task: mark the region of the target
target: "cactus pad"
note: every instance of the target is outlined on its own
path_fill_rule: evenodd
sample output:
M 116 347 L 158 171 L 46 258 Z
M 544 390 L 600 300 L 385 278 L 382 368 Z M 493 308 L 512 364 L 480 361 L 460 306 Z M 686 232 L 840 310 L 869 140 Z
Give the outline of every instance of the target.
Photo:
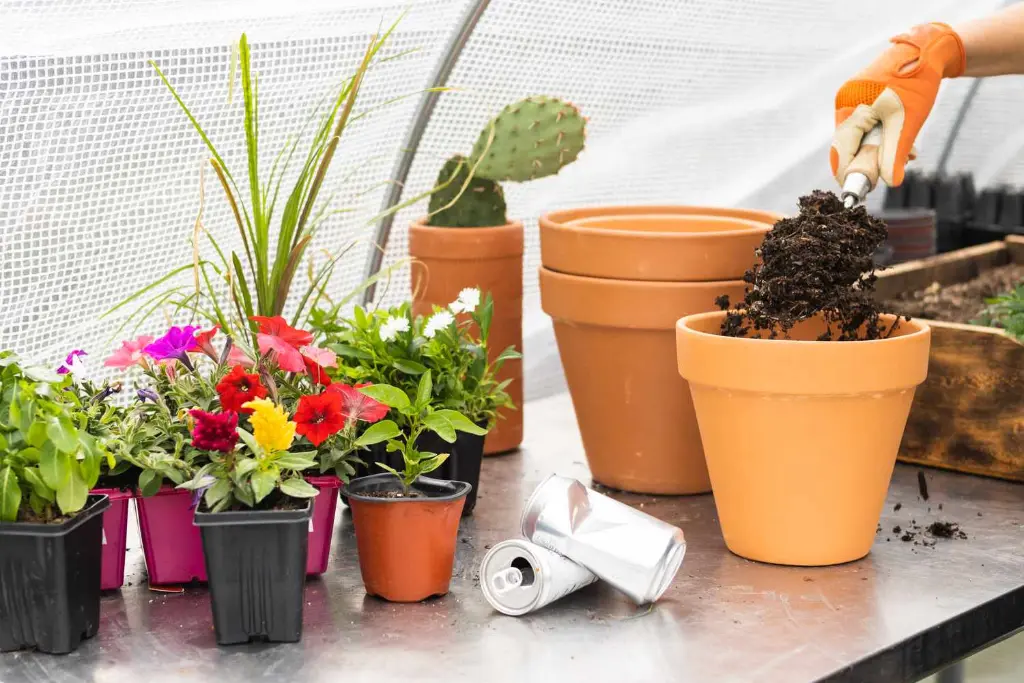
M 573 104 L 554 98 L 538 95 L 507 106 L 486 126 L 475 144 L 470 158 L 476 166 L 475 177 L 497 181 L 507 180 L 520 182 L 556 174 L 561 168 L 575 160 L 584 146 L 586 120 Z
M 458 154 L 447 161 L 439 174 L 436 185 L 439 189 L 430 196 L 428 225 L 439 227 L 489 227 L 505 225 L 508 221 L 506 215 L 506 205 L 501 187 L 496 181 L 474 176 L 460 197 L 461 191 L 469 172 L 468 160 Z M 440 210 L 451 203 L 454 198 L 455 202 L 447 208 Z

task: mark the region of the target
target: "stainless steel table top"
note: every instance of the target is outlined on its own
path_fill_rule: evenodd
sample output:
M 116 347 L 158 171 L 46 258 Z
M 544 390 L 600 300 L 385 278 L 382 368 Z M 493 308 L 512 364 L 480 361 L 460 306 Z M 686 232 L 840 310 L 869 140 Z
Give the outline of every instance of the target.
M 784 683 L 819 681 L 909 682 L 1024 626 L 1024 486 L 926 469 L 930 500 L 918 497 L 917 468 L 898 466 L 873 552 L 861 562 L 816 570 L 755 564 L 730 554 L 723 544 L 711 496 L 677 498 L 614 494 L 619 498 L 684 528 L 688 544 L 687 556 L 672 588 L 654 608 L 637 608 L 608 585 L 594 584 L 527 617 L 506 617 L 491 610 L 478 589 L 478 564 L 489 545 L 517 534 L 520 509 L 537 482 L 552 471 L 590 481 L 571 406 L 565 395 L 526 406 L 527 439 L 522 453 L 486 459 L 476 514 L 463 521 L 451 593 L 447 597 L 413 605 L 390 604 L 364 595 L 351 521 L 341 504 L 329 573 L 306 584 L 305 633 L 299 645 L 216 646 L 205 588 L 191 588 L 181 595 L 149 591 L 137 534 L 129 535 L 128 583 L 121 592 L 103 597 L 101 634 L 64 658 L 28 653 L 0 654 L 0 682 L 25 681 L 115 683 L 302 681 L 516 681 Z M 891 528 L 915 521 L 920 527 L 938 519 L 959 522 L 969 538 L 938 541 L 933 548 L 899 540 Z

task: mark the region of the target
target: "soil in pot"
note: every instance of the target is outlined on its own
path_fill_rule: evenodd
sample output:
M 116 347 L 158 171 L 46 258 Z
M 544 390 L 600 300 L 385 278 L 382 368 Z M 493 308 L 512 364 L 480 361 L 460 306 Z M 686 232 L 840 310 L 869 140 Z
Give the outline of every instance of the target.
M 1024 264 L 1010 264 L 984 271 L 977 277 L 968 281 L 944 286 L 936 283 L 924 289 L 904 294 L 898 298 L 887 300 L 880 306 L 885 310 L 908 316 L 955 323 L 975 323 L 986 306 L 985 300 L 1011 291 L 1024 282 Z
M 45 653 L 62 654 L 74 651 L 82 641 L 96 635 L 99 625 L 103 514 L 110 504 L 106 496 L 90 496 L 88 504 L 81 512 L 59 523 L 47 524 L 21 522 L 0 524 L 0 652 L 33 648 Z
M 885 228 L 861 207 L 848 211 L 832 193 L 816 192 L 800 200 L 800 216 L 782 221 L 765 237 L 760 262 L 744 278 L 751 286 L 737 310 L 690 316 L 679 321 L 677 341 L 679 372 L 689 381 L 725 541 L 730 550 L 746 558 L 772 563 L 817 566 L 853 561 L 869 553 L 915 390 L 927 374 L 930 333 L 927 324 L 880 314 L 873 297 L 872 255 L 885 236 Z
M 458 528 L 463 506 L 470 488 L 468 483 L 420 477 L 411 488 L 411 495 L 406 495 L 399 480 L 391 474 L 377 474 L 352 480 L 345 488 L 355 529 L 362 577 L 367 593 L 394 602 L 416 602 L 448 592 L 454 561 Z
M 303 596 L 309 536 L 308 526 L 312 513 L 312 502 L 283 499 L 278 507 L 286 509 L 247 510 L 213 513 L 196 511 L 195 524 L 201 530 L 217 642 L 222 646 L 258 640 L 273 642 L 298 642 L 302 634 Z

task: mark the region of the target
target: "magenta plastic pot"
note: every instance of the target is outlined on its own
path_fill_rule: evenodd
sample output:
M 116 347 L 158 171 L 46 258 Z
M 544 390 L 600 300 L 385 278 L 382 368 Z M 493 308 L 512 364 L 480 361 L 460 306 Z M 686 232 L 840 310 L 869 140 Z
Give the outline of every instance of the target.
M 207 575 L 200 531 L 193 524 L 194 511 L 191 507 L 191 492 L 164 486 L 157 494 L 148 498 L 137 496 L 136 506 L 150 583 L 154 585 L 181 584 L 197 581 L 207 582 Z M 307 477 L 308 482 L 322 492 L 313 501 L 313 510 L 310 522 L 306 569 L 308 575 L 320 575 L 326 571 L 331 547 L 340 480 L 333 475 Z
M 100 589 L 104 591 L 121 589 L 124 579 L 129 501 L 133 498 L 133 492 L 112 488 L 98 488 L 91 491 L 91 495 L 106 495 L 111 503 L 103 515 L 102 550 L 102 564 Z
M 338 491 L 341 485 L 340 479 L 332 475 L 306 477 L 307 482 L 319 490 L 320 494 L 313 500 L 312 516 L 309 522 L 309 533 L 306 570 L 307 575 L 319 575 L 324 573 L 327 569 L 332 541 L 338 496 Z
M 192 524 L 194 512 L 191 508 L 192 492 L 165 486 L 151 497 L 136 496 L 136 507 L 150 585 L 184 584 L 196 580 L 205 582 L 207 577 L 200 530 Z

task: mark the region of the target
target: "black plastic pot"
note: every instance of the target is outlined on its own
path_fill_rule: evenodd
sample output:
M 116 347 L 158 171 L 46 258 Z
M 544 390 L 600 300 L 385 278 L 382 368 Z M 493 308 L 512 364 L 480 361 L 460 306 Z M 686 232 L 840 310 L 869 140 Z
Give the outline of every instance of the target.
M 221 645 L 239 644 L 255 640 L 274 642 L 296 642 L 301 639 L 303 616 L 303 593 L 306 569 L 309 522 L 313 506 L 308 502 L 301 510 L 266 510 L 211 513 L 196 512 L 194 522 L 201 530 L 217 642 Z
M 914 208 L 934 209 L 936 214 L 936 247 L 940 254 L 965 246 L 964 230 L 968 223 L 976 219 L 975 210 L 991 212 L 992 218 L 980 222 L 995 222 L 999 211 L 998 197 L 986 199 L 983 195 L 980 202 L 976 192 L 972 176 L 966 173 L 954 175 L 926 175 L 909 170 L 902 185 L 895 188 L 885 188 L 883 211 Z M 1000 191 L 996 190 L 988 193 L 998 195 Z
M 45 653 L 63 654 L 75 651 L 82 641 L 96 635 L 99 626 L 102 543 L 102 514 L 111 504 L 106 496 L 90 496 L 86 507 L 70 520 L 60 524 L 0 523 L 0 652 L 33 648 Z
M 417 448 L 422 451 L 438 453 L 449 452 L 449 458 L 437 469 L 429 473 L 429 477 L 444 480 L 467 482 L 472 486 L 463 509 L 462 516 L 471 515 L 475 507 L 479 485 L 485 437 L 462 432 L 457 432 L 457 441 L 453 444 L 449 444 L 432 432 L 425 432 L 417 438 Z M 375 463 L 383 463 L 400 472 L 405 468 L 402 455 L 396 452 L 388 453 L 384 444 L 377 444 L 362 454 L 361 458 L 367 462 L 367 467 L 356 467 L 357 472 L 352 478 L 385 472 Z M 343 503 L 348 504 L 348 497 L 343 492 L 340 497 Z M 486 426 L 486 422 L 480 422 L 480 427 Z

